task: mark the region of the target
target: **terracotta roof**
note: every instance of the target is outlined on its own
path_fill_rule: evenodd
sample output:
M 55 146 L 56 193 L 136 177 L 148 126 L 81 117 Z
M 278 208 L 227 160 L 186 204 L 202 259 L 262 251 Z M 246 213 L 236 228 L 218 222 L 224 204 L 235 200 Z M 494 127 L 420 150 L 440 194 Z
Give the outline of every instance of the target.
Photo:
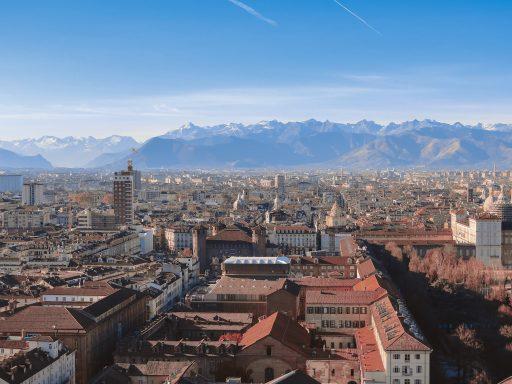
M 293 349 L 302 353 L 305 353 L 305 348 L 309 348 L 311 340 L 308 331 L 295 321 L 286 315 L 276 311 L 275 313 L 260 321 L 249 329 L 244 333 L 240 342 L 244 349 L 251 346 L 261 340 L 267 337 L 271 337 L 276 340 Z
M 384 367 L 377 344 L 377 341 L 374 335 L 372 327 L 365 327 L 356 330 L 355 334 L 356 344 L 358 348 L 360 365 L 363 373 L 370 372 L 384 372 Z
M 222 276 L 211 289 L 210 294 L 236 294 L 241 293 L 255 295 L 267 295 L 283 288 L 287 280 L 283 278 L 273 280 L 271 279 L 262 279 L 240 278 L 226 276 Z
M 235 228 L 228 228 L 221 231 L 215 235 L 207 238 L 208 241 L 234 241 L 247 242 L 252 243 L 252 238 L 243 231 L 239 229 Z
M 43 295 L 58 295 L 81 296 L 106 296 L 110 294 L 115 292 L 117 290 L 106 284 L 98 284 L 96 285 L 91 284 L 81 287 L 56 287 L 45 292 Z
M 402 319 L 398 314 L 389 296 L 387 296 L 371 305 L 371 311 L 374 325 L 379 335 L 380 340 L 384 349 L 388 351 L 430 351 L 431 349 L 425 341 L 420 340 L 420 338 L 411 334 L 407 326 L 403 323 Z
M 371 291 L 380 293 L 382 297 L 383 295 L 389 294 L 395 297 L 399 297 L 399 293 L 394 285 L 388 279 L 376 275 L 372 275 L 362 280 L 355 285 L 354 288 L 355 291 Z
M 70 332 L 84 331 L 93 325 L 95 322 L 79 312 L 81 311 L 71 308 L 57 307 L 29 306 L 8 318 L 0 320 L 0 333 L 21 333 L 22 330 L 29 333 L 48 333 L 57 331 L 62 332 L 72 331 Z
M 377 271 L 375 264 L 371 258 L 369 258 L 357 264 L 357 268 L 360 276 L 363 278 L 367 277 L 376 273 Z

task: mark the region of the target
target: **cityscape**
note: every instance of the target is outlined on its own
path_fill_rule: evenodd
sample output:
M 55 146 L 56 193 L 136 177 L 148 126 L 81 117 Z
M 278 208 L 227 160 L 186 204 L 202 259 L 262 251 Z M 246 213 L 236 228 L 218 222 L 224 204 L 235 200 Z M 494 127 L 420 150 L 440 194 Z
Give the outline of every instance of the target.
M 512 145 L 510 20 L 512 3 L 501 0 L 450 1 L 262 0 L 87 0 L 19 0 L 0 3 L 0 384 L 512 384 Z

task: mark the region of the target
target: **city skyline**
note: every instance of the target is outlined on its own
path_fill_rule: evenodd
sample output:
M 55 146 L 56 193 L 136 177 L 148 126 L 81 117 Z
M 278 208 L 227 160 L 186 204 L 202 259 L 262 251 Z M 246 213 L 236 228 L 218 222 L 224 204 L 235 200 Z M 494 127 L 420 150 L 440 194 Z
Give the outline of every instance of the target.
M 512 75 L 508 67 L 511 55 L 507 45 L 507 24 L 512 14 L 512 5 L 504 1 L 443 2 L 439 1 L 404 3 L 399 1 L 358 3 L 354 1 L 179 1 L 144 3 L 138 1 L 101 3 L 97 1 L 71 4 L 29 1 L 4 4 L 0 22 L 0 46 L 5 54 L 0 65 L 0 138 L 7 140 L 46 135 L 103 137 L 116 134 L 133 136 L 140 141 L 176 128 L 189 121 L 202 125 L 236 122 L 253 123 L 262 120 L 297 121 L 311 119 L 351 122 L 367 119 L 382 123 L 427 118 L 450 122 L 475 123 L 512 123 L 509 110 Z

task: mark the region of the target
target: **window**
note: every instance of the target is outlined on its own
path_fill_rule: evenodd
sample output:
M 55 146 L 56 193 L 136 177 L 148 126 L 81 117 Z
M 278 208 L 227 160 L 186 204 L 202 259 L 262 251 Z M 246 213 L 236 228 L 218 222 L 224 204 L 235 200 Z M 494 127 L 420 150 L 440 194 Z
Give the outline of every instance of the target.
M 335 376 L 335 369 L 332 369 L 331 372 L 331 376 Z
M 414 384 L 422 384 L 421 381 L 421 379 L 415 379 Z
M 355 372 L 354 373 L 354 369 L 351 369 L 350 372 L 350 376 L 353 377 Z
M 393 357 L 393 359 L 398 360 L 400 359 L 400 354 L 394 354 Z
M 333 342 L 331 342 L 331 349 L 334 349 L 335 347 L 335 343 Z
M 398 379 L 394 379 L 393 382 L 393 384 L 400 384 L 400 380 Z
M 394 366 L 393 371 L 395 373 L 400 373 L 400 367 L 398 366 Z
M 266 354 L 267 356 L 271 356 L 272 354 L 272 346 L 268 345 L 267 347 L 266 345 Z
M 416 354 L 415 357 L 416 360 L 419 360 L 421 356 L 419 355 L 421 354 Z
M 350 311 L 350 307 L 346 307 L 345 312 L 346 314 L 350 314 L 351 312 Z
M 274 379 L 274 372 L 273 368 L 269 367 L 267 367 L 264 372 L 265 382 L 266 382 L 270 381 Z
M 410 379 L 404 379 L 404 384 L 411 384 L 410 381 Z
M 309 314 L 313 314 L 314 310 L 313 311 L 313 307 L 308 307 L 307 310 L 308 315 Z
M 410 354 L 405 354 L 404 359 L 405 357 L 405 361 L 410 361 Z
M 416 372 L 418 373 L 422 373 L 422 366 L 417 366 L 416 369 L 417 367 Z

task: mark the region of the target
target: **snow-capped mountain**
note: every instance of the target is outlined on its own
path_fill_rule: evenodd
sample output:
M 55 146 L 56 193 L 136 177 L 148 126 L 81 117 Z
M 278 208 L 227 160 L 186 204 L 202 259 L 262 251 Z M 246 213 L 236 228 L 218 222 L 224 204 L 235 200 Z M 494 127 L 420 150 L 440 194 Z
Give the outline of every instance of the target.
M 99 139 L 92 137 L 68 137 L 60 138 L 52 136 L 45 136 L 38 138 L 33 138 L 10 141 L 0 141 L 0 148 L 6 149 L 22 155 L 34 156 L 35 155 L 41 155 L 50 161 L 54 166 L 71 167 L 80 167 L 85 166 L 91 161 L 101 155 L 107 153 L 114 153 L 123 152 L 140 145 L 133 138 L 129 137 L 115 135 L 103 139 Z
M 137 166 L 144 168 L 191 167 L 260 167 L 283 166 L 348 167 L 355 168 L 402 167 L 418 166 L 431 168 L 488 166 L 494 163 L 508 167 L 512 164 L 512 126 L 505 124 L 483 125 L 467 125 L 460 123 L 445 123 L 432 120 L 415 120 L 384 125 L 365 120 L 355 123 L 340 123 L 312 120 L 285 123 L 274 120 L 245 125 L 234 123 L 202 127 L 191 123 L 147 141 L 132 158 Z M 108 159 L 114 166 L 122 166 L 128 156 L 123 156 L 114 161 Z

